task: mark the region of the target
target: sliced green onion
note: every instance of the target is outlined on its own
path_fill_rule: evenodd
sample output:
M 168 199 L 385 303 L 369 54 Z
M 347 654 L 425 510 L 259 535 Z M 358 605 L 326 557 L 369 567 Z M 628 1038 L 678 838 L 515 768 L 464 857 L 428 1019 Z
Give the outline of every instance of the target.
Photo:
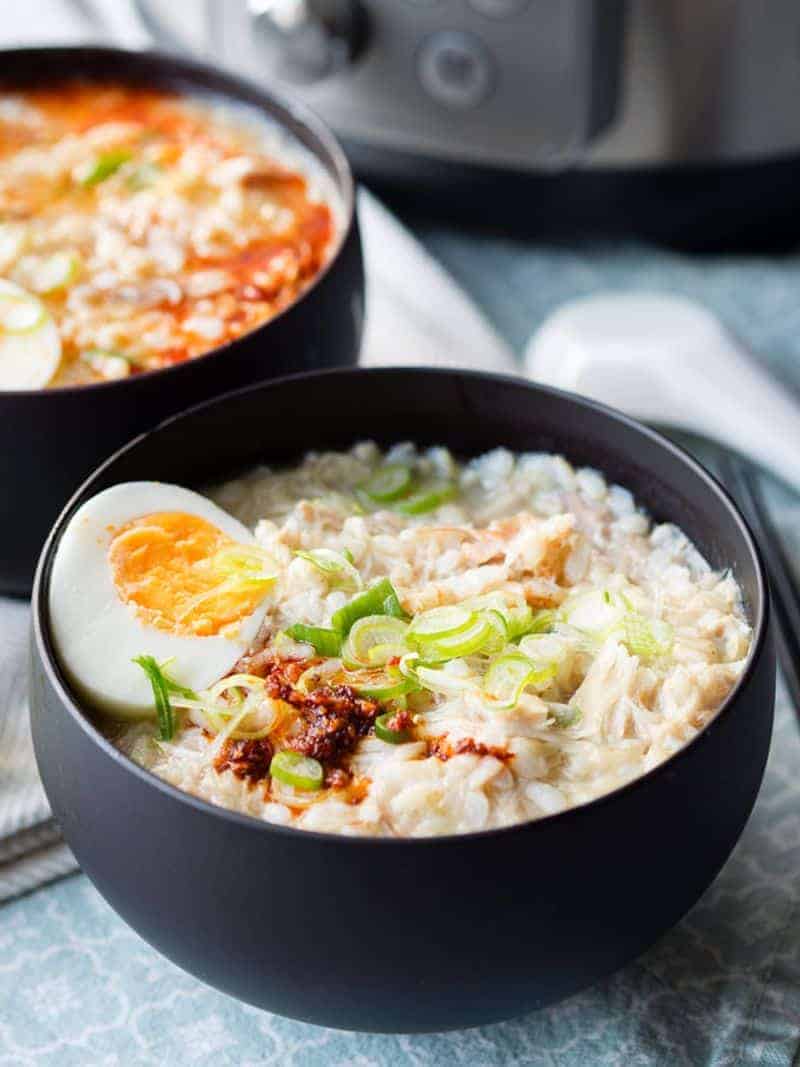
M 475 654 L 492 642 L 496 635 L 496 630 L 484 615 L 476 615 L 473 622 L 467 629 L 417 645 L 427 661 L 434 662 L 441 662 L 456 658 L 461 658 Z
M 406 637 L 407 643 L 418 650 L 425 659 L 433 663 L 474 654 L 487 645 L 497 643 L 498 625 L 496 620 L 489 621 L 488 613 L 478 613 L 460 605 L 435 608 L 418 616 L 413 620 Z
M 104 153 L 80 165 L 73 170 L 73 176 L 77 183 L 86 187 L 91 187 L 104 181 L 113 175 L 124 164 L 132 158 L 133 153 L 127 149 L 115 149 Z
M 470 628 L 476 621 L 478 613 L 463 605 L 451 605 L 432 609 L 419 614 L 412 620 L 407 637 L 409 643 L 421 644 L 458 634 Z
M 531 661 L 519 652 L 500 656 L 491 665 L 484 679 L 483 688 L 490 700 L 499 707 L 508 708 L 514 707 L 535 669 Z
M 510 633 L 508 623 L 505 616 L 499 611 L 494 609 L 489 609 L 482 613 L 494 632 L 484 644 L 481 651 L 489 655 L 493 655 L 502 651 L 510 641 Z
M 668 655 L 671 651 L 673 640 L 673 630 L 669 624 L 660 620 L 648 619 L 635 612 L 625 616 L 622 622 L 622 639 L 631 653 L 645 660 L 655 659 Z
M 398 665 L 398 670 L 406 677 L 416 681 L 418 665 L 422 662 L 418 652 L 408 652 L 400 658 Z
M 357 487 L 354 490 L 354 497 L 358 510 L 357 514 L 368 514 L 375 511 L 375 503 L 361 488 Z
M 362 666 L 379 666 L 386 663 L 392 658 L 402 656 L 406 650 L 404 639 L 408 626 L 403 620 L 388 615 L 371 615 L 357 619 L 350 629 L 343 651 L 344 660 Z
M 36 298 L 27 294 L 20 290 L 20 296 L 8 294 L 4 292 L 0 293 L 0 332 L 7 334 L 18 335 L 29 334 L 39 329 L 48 319 L 48 314 L 43 304 Z
M 283 750 L 276 753 L 273 757 L 270 764 L 270 773 L 273 778 L 286 785 L 305 791 L 319 790 L 323 784 L 324 774 L 322 765 L 315 759 L 290 750 Z
M 412 471 L 407 467 L 400 464 L 388 464 L 377 470 L 360 489 L 373 501 L 380 503 L 392 502 L 405 495 L 410 491 L 412 484 Z
M 512 641 L 527 632 L 533 618 L 533 614 L 529 606 L 521 599 L 510 603 L 502 593 L 489 593 L 474 597 L 462 602 L 462 606 L 481 611 L 494 611 L 502 618 L 506 627 L 508 641 Z
M 275 566 L 272 560 L 262 550 L 252 546 L 235 544 L 217 552 L 213 558 L 212 564 L 216 571 L 224 577 L 223 582 L 200 593 L 186 601 L 179 612 L 179 619 L 185 618 L 203 603 L 224 594 L 251 591 L 266 593 L 277 579 L 277 572 L 272 570 Z
M 407 742 L 411 740 L 411 733 L 408 729 L 394 730 L 389 725 L 397 713 L 390 711 L 376 718 L 374 726 L 376 737 L 385 742 L 391 744 L 399 744 Z
M 551 609 L 542 609 L 534 613 L 529 611 L 529 616 L 527 621 L 512 625 L 512 640 L 518 637 L 529 635 L 546 634 L 551 632 L 557 620 L 556 612 Z
M 310 563 L 323 574 L 333 588 L 338 588 L 349 591 L 357 591 L 363 588 L 363 582 L 359 573 L 351 561 L 342 553 L 326 548 L 320 548 L 308 551 L 297 550 L 294 554 Z
M 673 630 L 669 624 L 661 620 L 647 618 L 635 609 L 631 600 L 624 591 L 613 592 L 605 589 L 593 591 L 575 598 L 563 607 L 563 614 L 569 625 L 599 641 L 614 637 L 626 645 L 630 652 L 644 660 L 656 659 L 670 654 L 673 642 Z
M 160 666 L 164 682 L 166 685 L 169 693 L 190 700 L 197 700 L 197 695 L 191 688 L 184 686 L 177 682 L 166 674 L 166 669 L 172 661 L 172 658 L 162 662 Z
M 398 669 L 392 667 L 382 670 L 357 672 L 353 677 L 346 680 L 346 684 L 351 685 L 361 696 L 381 702 L 395 700 L 419 689 L 419 684 L 412 679 L 403 675 Z
M 457 695 L 471 689 L 477 688 L 475 679 L 456 675 L 446 670 L 421 665 L 416 667 L 414 673 L 420 684 L 426 689 L 447 695 Z
M 393 505 L 396 510 L 408 515 L 418 515 L 432 511 L 456 497 L 458 493 L 458 485 L 454 482 L 432 482 L 409 495 L 399 500 Z
M 266 685 L 264 678 L 250 674 L 240 673 L 225 677 L 200 696 L 203 705 L 202 709 L 214 728 L 225 736 L 243 740 L 257 740 L 267 736 L 275 727 L 278 717 L 275 703 L 265 701 Z M 267 721 L 254 730 L 244 730 L 240 724 L 246 717 L 258 709 L 267 715 Z M 222 699 L 228 691 L 233 691 L 237 699 L 235 704 L 223 704 Z M 230 718 L 227 727 L 220 720 L 226 717 Z
M 170 699 L 172 693 L 194 700 L 198 699 L 196 694 L 190 689 L 179 684 L 167 676 L 163 669 L 152 655 L 142 655 L 134 658 L 133 662 L 140 666 L 150 681 L 158 718 L 161 741 L 170 741 L 174 734 L 174 715 Z
M 502 612 L 506 620 L 508 631 L 509 641 L 515 641 L 521 636 L 528 632 L 533 620 L 533 613 L 527 604 L 520 605 L 508 605 Z
M 61 338 L 57 327 L 41 301 L 21 287 L 0 278 L 0 388 L 5 390 L 36 389 L 47 385 L 58 368 L 62 352 Z
M 556 670 L 551 666 L 539 668 L 526 656 L 519 652 L 510 652 L 499 656 L 491 665 L 485 676 L 483 684 L 484 691 L 492 704 L 499 708 L 510 709 L 516 706 L 525 688 L 531 685 L 540 685 L 554 676 Z
M 216 570 L 239 583 L 248 584 L 252 583 L 270 585 L 277 580 L 279 573 L 277 564 L 264 550 L 254 545 L 235 544 L 221 549 L 215 554 L 212 564 Z
M 409 617 L 403 609 L 396 592 L 391 582 L 386 578 L 375 584 L 375 588 L 379 590 L 379 594 L 383 599 L 383 607 L 384 613 L 407 621 Z
M 81 271 L 82 261 L 76 252 L 60 251 L 54 253 L 38 264 L 30 273 L 30 287 L 36 292 L 42 295 L 49 295 L 57 292 L 67 287 L 76 281 Z
M 335 657 L 340 654 L 342 641 L 340 633 L 334 630 L 301 623 L 296 623 L 286 628 L 285 633 L 294 640 L 303 643 L 311 644 L 319 655 L 327 657 Z
M 236 690 L 240 696 L 243 691 L 248 698 L 255 693 L 262 696 L 266 688 L 266 682 L 262 677 L 246 673 L 239 673 L 226 676 L 212 686 L 207 692 L 210 699 L 215 702 L 221 699 L 224 694 L 230 690 Z
M 630 599 L 624 592 L 620 591 L 618 595 L 628 611 L 631 612 L 635 612 L 635 609 Z
M 394 659 L 399 659 L 407 650 L 405 645 L 401 646 L 395 643 L 387 643 L 383 644 L 377 644 L 370 648 L 368 655 L 369 666 L 382 666 Z
M 331 622 L 333 628 L 343 634 L 348 633 L 352 626 L 359 618 L 375 615 L 388 615 L 403 619 L 407 618 L 401 606 L 396 593 L 389 579 L 383 578 L 365 591 L 359 594 L 332 615 Z
M 548 707 L 553 720 L 554 725 L 560 728 L 567 728 L 577 724 L 582 717 L 582 711 L 577 705 L 549 703 Z
M 529 606 L 523 600 L 512 604 L 508 604 L 500 610 L 509 628 L 509 640 L 513 641 L 525 634 L 530 633 L 530 628 L 533 624 L 534 616 Z
M 279 630 L 272 639 L 271 648 L 276 654 L 284 658 L 301 658 L 302 653 L 298 646 L 298 642 L 283 630 Z
M 440 446 L 435 446 L 427 449 L 427 458 L 439 478 L 450 480 L 458 477 L 459 467 L 452 454 L 446 447 Z

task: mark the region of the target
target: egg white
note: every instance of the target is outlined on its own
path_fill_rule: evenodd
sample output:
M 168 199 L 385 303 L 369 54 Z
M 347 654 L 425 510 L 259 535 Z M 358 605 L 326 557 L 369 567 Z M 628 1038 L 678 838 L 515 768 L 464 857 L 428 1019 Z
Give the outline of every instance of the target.
M 242 621 L 237 636 L 177 636 L 150 626 L 137 617 L 134 607 L 120 601 L 107 556 L 115 528 L 153 512 L 183 512 L 203 518 L 238 543 L 250 545 L 256 541 L 248 529 L 205 497 L 176 485 L 154 482 L 133 482 L 116 485 L 91 498 L 73 515 L 58 545 L 50 578 L 49 605 L 52 636 L 61 666 L 75 690 L 98 710 L 125 719 L 151 718 L 155 715 L 152 690 L 143 670 L 131 660 L 138 655 L 152 655 L 159 661 L 172 660 L 167 671 L 174 680 L 194 690 L 206 688 L 228 672 L 254 639 L 266 611 L 270 592 L 252 614 Z

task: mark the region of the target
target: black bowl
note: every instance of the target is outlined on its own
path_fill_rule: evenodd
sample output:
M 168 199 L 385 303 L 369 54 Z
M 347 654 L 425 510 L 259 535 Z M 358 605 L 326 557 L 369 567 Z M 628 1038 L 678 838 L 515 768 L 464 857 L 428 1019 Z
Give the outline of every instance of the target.
M 343 153 L 327 128 L 304 108 L 207 66 L 171 56 L 109 48 L 57 47 L 0 51 L 0 89 L 46 85 L 76 77 L 169 88 L 251 107 L 278 124 L 311 154 L 329 177 L 340 207 L 340 233 L 335 253 L 311 286 L 280 314 L 252 332 L 194 361 L 118 382 L 54 390 L 0 392 L 0 593 L 29 594 L 37 558 L 47 533 L 67 499 L 93 468 L 131 437 L 169 415 L 228 390 L 296 371 L 355 364 L 362 332 L 364 283 L 352 177 Z
M 121 450 L 81 487 L 52 532 L 41 560 L 35 585 L 30 703 L 37 760 L 50 802 L 81 865 L 111 905 L 147 940 L 189 972 L 225 991 L 274 1012 L 332 1027 L 381 1031 L 439 1030 L 494 1022 L 564 998 L 637 956 L 694 904 L 727 859 L 751 811 L 765 767 L 773 714 L 775 660 L 768 634 L 769 609 L 763 566 L 746 526 L 723 489 L 694 461 L 659 435 L 592 402 L 509 378 L 468 372 L 391 369 L 304 375 L 240 391 L 168 421 Z M 65 524 L 78 506 L 101 489 L 126 479 L 164 479 L 198 487 L 259 461 L 288 463 L 310 447 L 349 445 L 360 438 L 445 443 L 462 455 L 494 447 L 561 451 L 577 463 L 590 463 L 632 490 L 657 518 L 677 521 L 716 567 L 731 566 L 742 587 L 755 636 L 745 673 L 717 717 L 685 749 L 639 780 L 582 807 L 511 828 L 439 839 L 357 839 L 277 827 L 205 804 L 165 784 L 120 755 L 90 722 L 55 662 L 48 619 L 48 586 L 53 556 Z

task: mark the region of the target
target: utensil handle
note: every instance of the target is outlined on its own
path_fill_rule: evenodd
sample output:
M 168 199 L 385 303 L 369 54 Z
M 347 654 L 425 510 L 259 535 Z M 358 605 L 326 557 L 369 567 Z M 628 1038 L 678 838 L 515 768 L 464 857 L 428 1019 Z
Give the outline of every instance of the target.
M 531 338 L 525 358 L 527 372 L 539 381 L 573 390 L 619 408 L 646 421 L 668 424 L 708 435 L 759 461 L 800 491 L 800 403 L 756 362 L 737 338 L 727 331 L 714 315 L 694 301 L 668 294 L 606 293 L 568 303 L 552 314 Z
M 692 388 L 684 390 L 687 414 L 691 411 L 694 417 L 687 420 L 687 428 L 701 427 L 720 440 L 772 470 L 793 487 L 800 490 L 800 404 L 766 372 L 760 367 L 735 338 L 721 331 L 717 347 L 709 346 L 703 356 L 696 355 L 691 380 Z

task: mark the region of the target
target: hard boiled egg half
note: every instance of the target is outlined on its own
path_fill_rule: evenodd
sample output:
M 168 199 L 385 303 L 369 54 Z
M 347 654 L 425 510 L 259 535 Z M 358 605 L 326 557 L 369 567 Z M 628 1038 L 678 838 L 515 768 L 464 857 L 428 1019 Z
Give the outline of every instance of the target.
M 203 496 L 175 485 L 152 482 L 134 482 L 115 485 L 92 498 L 75 513 L 63 533 L 53 563 L 49 595 L 52 633 L 60 662 L 72 685 L 97 709 L 122 719 L 155 717 L 153 693 L 145 673 L 133 661 L 136 656 L 152 655 L 176 682 L 193 690 L 204 689 L 228 673 L 253 641 L 266 613 L 276 578 L 275 566 L 258 546 L 247 528 Z

